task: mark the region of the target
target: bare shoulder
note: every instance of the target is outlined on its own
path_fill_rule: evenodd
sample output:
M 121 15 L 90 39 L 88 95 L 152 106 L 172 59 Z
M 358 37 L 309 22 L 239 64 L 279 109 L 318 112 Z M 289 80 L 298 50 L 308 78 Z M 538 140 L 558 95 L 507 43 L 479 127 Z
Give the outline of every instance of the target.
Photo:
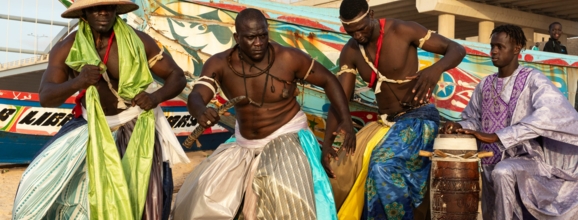
M 344 54 L 344 53 L 350 55 L 356 53 L 360 50 L 359 44 L 354 40 L 356 39 L 350 38 L 346 43 L 343 48 L 341 53 Z
M 156 44 L 155 40 L 149 35 L 139 30 L 133 28 L 133 29 L 137 35 L 145 45 L 145 47 L 150 46 L 152 44 Z
M 60 83 L 66 81 L 73 72 L 72 70 L 65 62 L 75 41 L 77 31 L 74 31 L 61 41 L 55 44 L 51 50 L 48 60 L 48 65 L 42 77 L 41 88 L 43 84 L 50 83 Z
M 228 56 L 233 49 L 231 48 L 221 52 L 215 54 L 208 59 L 207 59 L 203 65 L 203 75 L 207 75 L 207 74 L 211 75 L 214 73 L 220 75 L 224 69 L 224 68 L 228 68 Z
M 74 43 L 77 31 L 75 31 L 71 33 L 61 41 L 57 43 L 52 47 L 55 48 L 50 51 L 51 56 L 68 55 Z
M 406 39 L 410 39 L 417 37 L 424 37 L 420 35 L 423 32 L 427 32 L 427 30 L 425 27 L 418 23 L 413 21 L 406 21 L 398 19 L 389 19 L 388 22 L 390 22 L 391 27 L 391 31 L 392 30 L 399 35 L 406 36 L 410 35 L 410 38 L 406 37 Z
M 427 35 L 429 30 L 425 27 L 417 22 L 411 21 L 407 21 L 396 19 L 391 19 L 391 30 L 396 33 L 397 38 L 404 40 L 408 40 L 413 43 L 416 43 L 419 39 L 423 38 Z M 430 37 L 435 38 L 432 36 L 437 36 L 438 40 L 445 41 L 449 40 L 441 35 L 437 34 L 433 31 Z
M 408 21 L 397 19 L 395 19 L 391 18 L 393 19 L 388 19 L 387 22 L 391 25 L 391 29 L 397 32 L 398 31 L 402 31 L 410 29 L 412 29 L 420 27 L 426 29 L 422 25 L 416 22 L 412 21 Z
M 352 67 L 356 66 L 355 62 L 356 62 L 357 55 L 361 55 L 360 50 L 360 48 L 357 42 L 352 38 L 350 38 L 348 42 L 344 45 L 340 54 L 339 63 L 340 61 L 340 66 L 347 65 Z
M 59 45 L 60 44 L 65 44 L 70 46 L 71 47 L 74 42 L 76 37 L 77 31 L 74 31 L 72 32 L 66 37 L 61 41 L 56 44 L 55 46 Z
M 355 53 L 353 52 L 359 51 L 359 43 L 358 45 L 354 38 L 350 38 L 344 46 L 343 44 L 343 50 L 342 48 L 341 53 Z
M 65 63 L 65 61 L 75 41 L 76 34 L 77 32 L 75 31 L 71 33 L 61 41 L 55 44 L 51 50 L 50 51 L 49 56 L 48 67 L 51 68 L 57 68 L 62 70 L 63 71 L 68 68 Z
M 283 60 L 289 59 L 293 60 L 302 61 L 309 60 L 309 62 L 311 58 L 312 57 L 301 50 L 297 48 L 290 47 L 284 46 L 274 42 L 270 42 L 271 46 L 273 46 L 273 47 L 275 51 L 275 56 Z
M 137 35 L 141 40 L 145 48 L 146 54 L 147 52 L 147 57 L 151 58 L 153 56 L 157 55 L 160 51 L 160 49 L 158 45 L 154 39 L 149 35 L 141 31 L 134 29 L 133 29 Z
M 227 62 L 229 56 L 233 49 L 234 48 L 230 48 L 226 50 L 215 54 L 210 57 L 207 61 L 207 62 L 211 61 L 212 62 L 223 62 L 223 63 Z
M 305 75 L 312 63 L 314 64 L 315 59 L 300 49 L 296 48 L 283 46 L 277 43 L 272 42 L 270 43 L 275 50 L 275 62 L 281 61 L 284 69 L 289 73 L 289 72 L 293 73 L 293 77 L 297 78 L 302 79 Z
M 386 21 L 386 23 L 390 25 L 393 30 L 398 29 L 396 28 L 401 28 L 405 25 L 408 25 L 408 21 L 401 20 L 399 19 L 391 18 L 387 18 Z
M 297 65 L 291 65 L 288 67 L 294 68 L 293 71 L 299 71 L 303 69 L 304 68 L 309 67 L 309 65 L 314 58 L 310 55 L 302 51 L 301 49 L 292 47 L 288 47 L 281 45 L 277 43 L 272 42 L 270 43 L 275 49 L 275 56 L 277 56 L 278 57 L 274 59 L 281 60 L 292 60 L 294 64 L 299 64 Z

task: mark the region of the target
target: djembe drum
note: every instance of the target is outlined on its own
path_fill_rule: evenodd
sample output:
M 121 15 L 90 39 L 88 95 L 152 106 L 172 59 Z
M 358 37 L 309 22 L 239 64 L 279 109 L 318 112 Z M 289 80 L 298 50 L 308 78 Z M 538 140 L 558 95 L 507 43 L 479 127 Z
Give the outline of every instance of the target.
M 455 134 L 441 134 L 434 140 L 434 152 L 420 151 L 421 156 L 431 157 L 432 161 L 430 180 L 430 206 L 432 215 L 432 219 L 441 220 L 459 220 L 476 220 L 478 213 L 478 208 L 480 192 L 480 183 L 479 162 L 480 158 L 494 155 L 490 152 L 477 152 L 477 145 L 476 140 L 473 135 Z

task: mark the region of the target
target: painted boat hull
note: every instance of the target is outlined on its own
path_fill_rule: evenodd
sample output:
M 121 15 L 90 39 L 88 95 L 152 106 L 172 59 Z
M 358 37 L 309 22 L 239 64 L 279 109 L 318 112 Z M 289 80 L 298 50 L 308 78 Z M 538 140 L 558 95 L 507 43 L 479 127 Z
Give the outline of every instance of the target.
M 29 164 L 44 146 L 53 136 L 39 135 L 33 135 L 5 132 L 0 132 L 0 164 Z M 220 133 L 206 134 L 200 137 L 199 140 L 202 146 L 197 148 L 196 144 L 191 148 L 183 148 L 187 151 L 211 150 L 215 149 L 226 140 L 231 137 L 232 133 L 228 132 L 224 132 Z M 186 136 L 177 136 L 177 137 L 181 143 L 185 141 Z
M 57 108 L 45 108 L 41 107 L 38 101 L 38 94 L 34 93 L 0 90 L 0 164 L 26 164 L 31 162 L 34 157 L 43 147 L 59 130 L 66 123 L 73 118 L 72 111 L 75 96 L 68 99 L 64 104 Z M 174 133 L 181 142 L 185 140 L 192 130 L 197 127 L 196 120 L 189 115 L 184 101 L 174 99 L 160 104 L 172 128 Z M 198 147 L 195 144 L 191 149 L 184 148 L 185 151 L 208 150 L 213 150 L 234 134 L 229 130 L 233 130 L 225 126 L 217 125 L 205 131 L 199 140 L 202 146 Z

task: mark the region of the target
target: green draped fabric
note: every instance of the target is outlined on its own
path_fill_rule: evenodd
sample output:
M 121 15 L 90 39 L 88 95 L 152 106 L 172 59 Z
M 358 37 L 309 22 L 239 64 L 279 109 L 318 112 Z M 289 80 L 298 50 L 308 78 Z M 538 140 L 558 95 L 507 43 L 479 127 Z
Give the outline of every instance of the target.
M 87 148 L 87 158 L 89 185 L 90 219 L 141 219 L 146 198 L 151 167 L 155 133 L 155 118 L 152 110 L 143 112 L 139 116 L 125 154 L 121 160 L 111 132 L 102 109 L 98 92 L 94 86 L 90 86 L 85 95 L 89 137 Z M 115 38 L 118 47 L 119 67 L 119 96 L 126 100 L 132 100 L 134 96 L 146 89 L 153 80 L 149 69 L 144 45 L 133 29 L 118 17 L 114 26 Z M 90 27 L 86 22 L 80 21 L 74 44 L 66 60 L 66 64 L 79 73 L 84 65 L 95 65 L 102 67 L 102 73 L 106 72 L 106 67 L 102 62 L 95 48 L 93 35 Z

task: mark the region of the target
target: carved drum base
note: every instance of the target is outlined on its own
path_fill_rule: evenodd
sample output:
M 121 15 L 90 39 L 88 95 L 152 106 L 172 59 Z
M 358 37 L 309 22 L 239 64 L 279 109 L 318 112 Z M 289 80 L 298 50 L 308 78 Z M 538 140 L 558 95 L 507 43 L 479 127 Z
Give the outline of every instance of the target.
M 430 183 L 430 191 L 432 219 L 441 220 L 451 220 L 455 219 L 463 220 L 476 219 L 478 215 L 479 194 L 480 190 L 478 164 L 477 159 L 457 160 L 453 161 L 450 159 L 438 159 L 434 158 L 432 161 L 432 171 Z

